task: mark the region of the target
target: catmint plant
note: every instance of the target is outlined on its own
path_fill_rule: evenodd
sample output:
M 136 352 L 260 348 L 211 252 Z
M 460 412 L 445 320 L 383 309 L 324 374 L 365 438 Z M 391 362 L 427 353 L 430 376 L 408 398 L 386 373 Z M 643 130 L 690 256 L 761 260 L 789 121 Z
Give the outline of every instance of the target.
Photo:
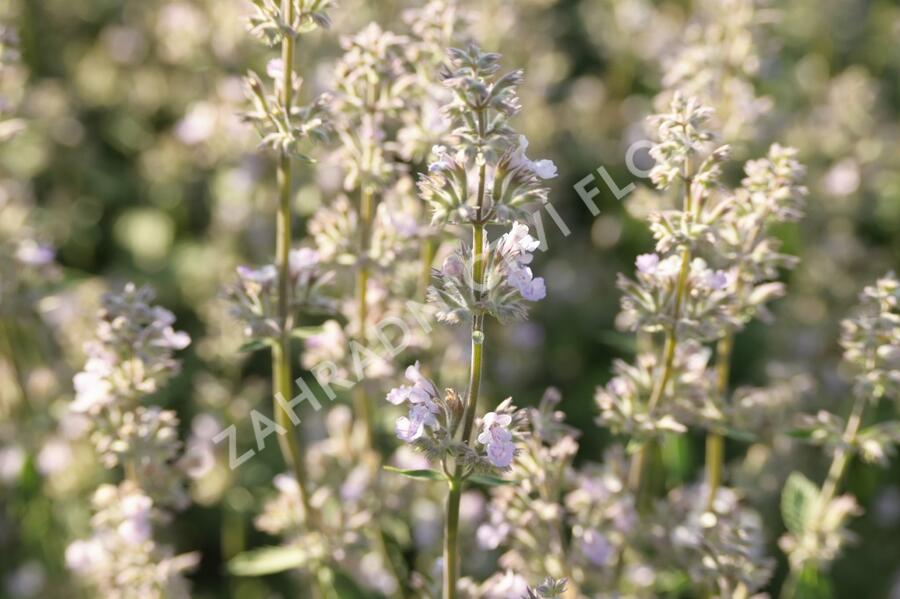
M 792 574 L 786 588 L 786 597 L 798 597 L 827 592 L 830 587 L 823 574 L 841 553 L 845 545 L 856 538 L 848 528 L 848 519 L 862 512 L 857 499 L 851 494 L 838 495 L 850 461 L 857 456 L 865 462 L 886 466 L 896 452 L 896 446 L 900 441 L 900 421 L 892 419 L 866 425 L 867 415 L 883 399 L 900 399 L 900 283 L 894 273 L 888 273 L 863 290 L 859 297 L 859 304 L 852 315 L 842 322 L 841 344 L 847 373 L 852 376 L 850 411 L 846 418 L 826 412 L 804 418 L 795 435 L 822 446 L 832 458 L 825 482 L 819 487 L 799 472 L 792 473 L 785 483 L 782 495 L 782 513 L 787 532 L 779 543 L 789 558 Z
M 556 168 L 548 161 L 533 162 L 526 157 L 527 142 L 510 127 L 508 120 L 521 110 L 516 90 L 522 79 L 521 70 L 499 75 L 500 55 L 469 46 L 466 50 L 452 49 L 442 73 L 443 83 L 453 94 L 442 110 L 453 124 L 448 147 L 436 145 L 428 174 L 420 176 L 420 194 L 432 209 L 434 225 L 463 225 L 471 228 L 471 245 L 463 243 L 435 271 L 435 284 L 429 289 L 428 300 L 438 307 L 437 318 L 451 324 L 467 321 L 471 326 L 471 350 L 468 387 L 464 395 L 448 388 L 444 393 L 414 365 L 405 373 L 410 383 L 388 393 L 389 402 L 408 406 L 408 414 L 397 419 L 397 436 L 419 448 L 440 469 L 427 476 L 443 479 L 449 485 L 445 514 L 442 594 L 445 599 L 458 597 L 458 539 L 460 499 L 465 482 L 508 471 L 516 451 L 514 441 L 525 417 L 508 399 L 478 420 L 476 414 L 482 378 L 486 315 L 505 323 L 526 318 L 528 304 L 545 297 L 544 279 L 534 276 L 529 265 L 538 244 L 521 221 L 548 197 L 542 180 L 556 176 Z M 509 231 L 493 244 L 486 243 L 486 228 L 491 225 L 510 226 Z
M 182 574 L 198 562 L 197 553 L 175 555 L 173 549 L 157 540 L 161 528 L 171 521 L 174 512 L 186 508 L 190 501 L 183 486 L 192 462 L 183 454 L 176 413 L 146 403 L 146 399 L 160 389 L 180 368 L 173 352 L 186 348 L 190 341 L 188 335 L 173 328 L 175 317 L 166 309 L 153 305 L 153 290 L 128 284 L 121 294 L 110 294 L 104 297 L 95 338 L 84 346 L 87 359 L 83 370 L 74 376 L 75 396 L 69 410 L 84 416 L 90 438 L 104 467 L 122 471 L 124 480 L 117 484 L 102 484 L 93 495 L 92 536 L 72 543 L 65 552 L 68 566 L 91 588 L 101 596 L 125 599 L 143 597 L 190 597 L 189 586 Z

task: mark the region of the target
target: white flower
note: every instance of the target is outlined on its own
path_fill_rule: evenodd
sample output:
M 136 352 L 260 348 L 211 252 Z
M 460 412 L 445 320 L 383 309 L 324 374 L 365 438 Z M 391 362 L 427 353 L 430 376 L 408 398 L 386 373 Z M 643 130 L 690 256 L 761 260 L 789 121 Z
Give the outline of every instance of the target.
M 43 266 L 53 261 L 55 254 L 53 249 L 48 246 L 40 244 L 30 239 L 25 239 L 19 243 L 16 253 L 16 257 L 19 262 L 28 266 Z
M 68 568 L 77 573 L 83 573 L 91 570 L 95 565 L 103 562 L 106 558 L 106 553 L 100 541 L 94 538 L 87 540 L 76 540 L 67 547 L 65 553 L 65 560 Z
M 505 233 L 497 243 L 497 252 L 508 259 L 512 259 L 519 264 L 529 264 L 534 257 L 530 254 L 540 246 L 540 241 L 531 236 L 528 226 L 514 221 L 509 232 Z
M 512 433 L 507 427 L 512 423 L 512 417 L 508 414 L 498 414 L 494 412 L 490 412 L 484 416 L 482 423 L 482 430 L 477 439 L 479 443 L 483 444 L 486 448 L 488 459 L 493 466 L 500 468 L 506 468 L 511 464 L 515 453 L 515 446 Z
M 275 58 L 268 61 L 266 67 L 267 75 L 273 79 L 280 82 L 283 78 L 284 74 L 284 61 L 280 58 Z
M 289 252 L 289 269 L 291 277 L 295 278 L 299 277 L 302 273 L 307 272 L 313 269 L 319 264 L 320 256 L 315 249 L 305 248 L 294 249 Z
M 658 255 L 654 253 L 650 253 L 648 254 L 642 254 L 637 257 L 635 263 L 638 271 L 647 274 L 653 274 L 659 264 L 660 260 Z
M 511 162 L 513 166 L 526 168 L 531 171 L 540 178 L 545 180 L 555 178 L 558 174 L 556 165 L 550 160 L 546 159 L 535 161 L 530 160 L 525 154 L 529 144 L 528 140 L 524 135 L 520 135 L 518 147 L 512 158 Z
M 452 159 L 449 155 L 445 146 L 439 145 L 435 145 L 432 149 L 432 154 L 436 157 L 436 161 L 429 164 L 429 172 L 436 173 L 453 167 Z
M 89 358 L 86 363 L 84 371 L 76 374 L 73 379 L 76 396 L 71 405 L 71 411 L 79 413 L 87 413 L 111 404 L 115 398 L 112 385 L 107 378 L 111 373 L 111 367 L 108 362 L 100 358 Z

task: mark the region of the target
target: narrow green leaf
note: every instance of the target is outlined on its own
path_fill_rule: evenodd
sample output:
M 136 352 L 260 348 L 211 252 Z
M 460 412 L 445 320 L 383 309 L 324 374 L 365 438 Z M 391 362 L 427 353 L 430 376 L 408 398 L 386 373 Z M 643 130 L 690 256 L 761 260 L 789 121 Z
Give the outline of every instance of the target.
M 270 546 L 244 552 L 237 555 L 228 562 L 228 569 L 231 574 L 238 576 L 261 576 L 298 568 L 305 564 L 308 557 L 307 552 L 298 546 Z
M 514 484 L 515 481 L 505 479 L 495 476 L 487 474 L 474 474 L 465 479 L 470 483 L 478 485 L 491 487 L 496 486 L 501 486 Z
M 296 338 L 302 339 L 306 339 L 310 337 L 318 334 L 323 331 L 323 326 L 307 326 L 305 327 L 296 327 L 291 331 L 291 335 Z
M 248 353 L 257 351 L 261 349 L 269 347 L 271 344 L 271 340 L 267 339 L 254 339 L 244 343 L 239 347 L 238 352 L 243 353 Z
M 725 426 L 722 432 L 726 437 L 739 441 L 751 443 L 757 440 L 757 435 L 749 431 L 739 429 Z
M 426 469 L 420 469 L 408 470 L 397 468 L 390 466 L 383 466 L 384 470 L 402 475 L 410 478 L 426 480 L 447 480 L 445 475 L 442 473 L 434 470 Z

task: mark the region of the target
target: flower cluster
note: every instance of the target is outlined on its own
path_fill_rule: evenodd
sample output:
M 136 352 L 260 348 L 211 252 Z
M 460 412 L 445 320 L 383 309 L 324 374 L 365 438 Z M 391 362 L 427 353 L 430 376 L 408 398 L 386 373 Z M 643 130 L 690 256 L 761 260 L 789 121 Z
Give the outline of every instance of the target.
M 265 72 L 271 83 L 268 87 L 261 76 L 251 71 L 245 79 L 247 94 L 252 106 L 243 116 L 244 120 L 252 124 L 262 137 L 261 144 L 289 156 L 307 160 L 312 160 L 301 152 L 303 142 L 308 139 L 321 141 L 327 138 L 332 128 L 329 111 L 332 98 L 326 94 L 321 95 L 305 106 L 297 103 L 303 81 L 292 70 L 288 71 L 282 59 L 271 59 Z M 332 4 L 332 0 L 290 0 L 286 4 L 275 0 L 254 0 L 255 12 L 249 19 L 249 32 L 270 46 L 287 43 L 288 47 L 293 48 L 293 40 L 302 34 L 330 26 L 330 18 L 327 13 Z
M 436 145 L 432 151 L 434 160 L 429 167 L 429 174 L 421 176 L 419 184 L 422 197 L 432 207 L 434 223 L 506 222 L 521 219 L 547 201 L 547 190 L 542 181 L 557 176 L 556 166 L 548 160 L 532 161 L 525 154 L 529 143 L 523 136 L 517 135 L 507 121 L 521 110 L 516 90 L 523 78 L 522 71 L 514 71 L 498 77 L 501 55 L 483 52 L 473 45 L 466 50 L 450 50 L 450 61 L 443 74 L 443 82 L 453 93 L 452 100 L 443 107 L 444 113 L 453 124 L 450 141 L 455 150 Z
M 195 553 L 174 555 L 170 547 L 158 544 L 153 538 L 153 526 L 167 524 L 166 515 L 155 508 L 152 500 L 129 480 L 116 486 L 106 484 L 98 488 L 93 497 L 95 513 L 91 521 L 93 532 L 89 539 L 74 541 L 66 550 L 66 563 L 71 570 L 90 583 L 100 595 L 114 599 L 186 599 L 191 596 L 189 585 L 183 574 L 197 565 L 200 556 Z
M 507 400 L 482 417 L 476 445 L 471 447 L 454 439 L 462 423 L 463 403 L 457 393 L 449 388 L 444 394 L 439 393 L 434 382 L 423 376 L 417 363 L 406 369 L 405 376 L 411 384 L 397 387 L 389 391 L 386 398 L 391 404 L 398 405 L 408 404 L 408 415 L 398 417 L 396 421 L 396 434 L 399 439 L 411 444 L 426 455 L 430 461 L 444 462 L 449 456 L 476 472 L 494 469 L 503 470 L 509 468 L 516 453 L 515 434 L 522 421 L 522 414 Z
M 900 283 L 894 273 L 890 273 L 864 289 L 860 297 L 860 305 L 856 313 L 842 323 L 841 345 L 844 349 L 844 359 L 854 372 L 854 392 L 873 401 L 883 397 L 900 399 Z
M 153 538 L 153 524 L 165 524 L 171 516 L 169 510 L 182 510 L 190 503 L 183 487 L 187 472 L 191 467 L 189 458 L 181 457 L 182 444 L 178 437 L 178 418 L 174 412 L 154 406 L 139 405 L 146 396 L 156 391 L 180 368 L 173 351 L 187 347 L 191 339 L 184 333 L 173 329 L 175 317 L 168 310 L 151 304 L 154 297 L 152 289 L 127 284 L 122 293 L 104 296 L 95 339 L 86 345 L 87 361 L 85 369 L 74 377 L 76 397 L 70 407 L 72 411 L 89 417 L 90 436 L 106 468 L 122 467 L 126 479 L 117 486 L 105 485 L 96 490 L 94 501 L 96 512 L 92 520 L 92 537 L 72 543 L 65 554 L 70 568 L 104 596 L 126 599 L 141 597 L 189 597 L 189 589 L 181 573 L 198 563 L 195 554 L 173 556 L 170 548 L 157 544 Z
M 174 351 L 184 349 L 191 342 L 187 334 L 173 329 L 175 317 L 169 310 L 152 304 L 155 294 L 150 287 L 137 287 L 129 282 L 120 294 L 109 294 L 104 297 L 96 333 L 96 339 L 87 343 L 84 348 L 87 358 L 84 370 L 74 376 L 75 400 L 70 407 L 72 411 L 96 416 L 106 410 L 133 409 L 143 396 L 153 393 L 179 370 L 179 362 L 173 358 Z
M 283 11 L 284 3 L 274 0 L 254 0 L 255 11 L 249 20 L 249 32 L 270 46 L 274 46 L 282 42 L 285 37 L 294 38 L 302 34 L 321 28 L 328 29 L 332 23 L 327 11 L 333 4 L 332 0 L 290 0 L 288 12 Z
M 324 269 L 318 252 L 309 248 L 292 249 L 289 255 L 289 265 L 290 313 L 292 317 L 288 323 L 279 322 L 279 274 L 275 265 L 271 264 L 258 267 L 240 266 L 236 269 L 237 282 L 224 290 L 233 317 L 243 324 L 245 336 L 253 340 L 264 340 L 274 338 L 281 334 L 282 327 L 293 328 L 296 315 L 301 312 L 310 313 L 326 313 L 334 310 L 334 302 L 326 293 L 326 289 L 333 279 L 333 273 Z
M 482 258 L 481 283 L 476 283 L 475 270 L 476 266 L 472 250 L 464 245 L 452 253 L 444 260 L 441 268 L 434 270 L 435 285 L 429 288 L 428 299 L 438 307 L 437 317 L 441 320 L 452 324 L 471 320 L 475 315 L 488 314 L 505 323 L 527 318 L 527 303 L 542 300 L 547 295 L 543 277 L 534 277 L 529 265 L 533 259 L 533 251 L 537 249 L 539 242 L 529 234 L 528 227 L 520 223 L 513 223 L 511 229 L 488 247 Z
M 682 256 L 670 255 L 662 259 L 656 254 L 644 254 L 637 257 L 637 281 L 632 280 L 619 274 L 618 286 L 623 291 L 622 308 L 618 323 L 627 329 L 657 332 L 674 328 L 681 334 L 703 340 L 717 339 L 723 329 L 737 325 L 731 314 L 731 305 L 735 281 L 726 271 L 710 269 L 704 258 L 694 258 L 684 269 Z M 676 320 L 674 306 L 680 296 L 683 303 Z

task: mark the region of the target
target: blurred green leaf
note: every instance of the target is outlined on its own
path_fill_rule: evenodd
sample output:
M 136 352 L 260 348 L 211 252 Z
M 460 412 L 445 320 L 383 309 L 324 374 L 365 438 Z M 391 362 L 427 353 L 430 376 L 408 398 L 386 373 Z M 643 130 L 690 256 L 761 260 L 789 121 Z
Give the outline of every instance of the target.
M 257 351 L 261 349 L 267 348 L 271 346 L 271 340 L 267 339 L 255 339 L 247 342 L 243 344 L 239 347 L 238 352 L 243 353 L 249 353 Z
M 228 569 L 231 574 L 238 576 L 263 576 L 297 568 L 305 564 L 309 556 L 305 550 L 297 546 L 272 546 L 252 550 L 241 553 L 228 562 Z
M 799 472 L 793 472 L 786 481 L 782 492 L 781 511 L 785 525 L 790 532 L 796 535 L 802 534 L 806 528 L 811 515 L 819 496 L 819 489 L 815 484 Z
M 491 475 L 485 474 L 474 474 L 467 478 L 468 482 L 478 485 L 491 487 L 496 486 L 501 486 L 514 484 L 514 481 Z
M 415 469 L 409 470 L 401 469 L 389 466 L 383 466 L 384 470 L 402 475 L 410 478 L 426 480 L 447 480 L 445 475 L 440 472 L 428 469 Z

